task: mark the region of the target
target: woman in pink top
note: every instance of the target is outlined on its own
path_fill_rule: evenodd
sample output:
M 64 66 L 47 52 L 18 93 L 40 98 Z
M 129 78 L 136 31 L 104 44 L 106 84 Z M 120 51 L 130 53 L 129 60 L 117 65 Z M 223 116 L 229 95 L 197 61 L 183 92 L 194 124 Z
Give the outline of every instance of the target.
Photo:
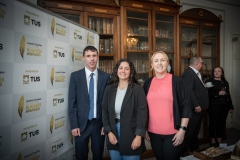
M 163 51 L 155 52 L 151 58 L 151 66 L 155 73 L 155 76 L 150 78 L 145 81 L 144 86 L 144 90 L 146 95 L 148 106 L 149 111 L 148 132 L 146 132 L 146 138 L 151 144 L 152 148 L 157 160 L 179 160 L 183 149 L 183 142 L 189 119 L 191 116 L 191 112 L 189 94 L 182 79 L 179 77 L 171 74 L 167 72 L 167 68 L 169 64 L 169 60 L 167 55 Z

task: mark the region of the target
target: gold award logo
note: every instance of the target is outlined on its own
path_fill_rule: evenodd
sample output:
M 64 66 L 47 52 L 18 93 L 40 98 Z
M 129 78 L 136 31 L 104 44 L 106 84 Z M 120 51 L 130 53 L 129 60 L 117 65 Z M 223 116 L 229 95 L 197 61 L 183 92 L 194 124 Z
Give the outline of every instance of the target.
M 54 117 L 52 115 L 50 122 L 50 131 L 52 135 L 54 124 Z
M 17 160 L 22 160 L 22 155 L 23 154 L 19 153 Z
M 74 63 L 74 56 L 75 50 L 73 46 L 72 51 L 72 60 Z
M 26 15 L 24 15 L 24 23 L 25 25 L 29 25 L 30 27 L 30 16 Z
M 54 66 L 51 71 L 51 73 L 50 80 L 52 85 L 53 85 L 54 79 L 54 74 L 55 70 L 54 72 Z
M 22 114 L 24 107 L 24 96 L 21 96 L 20 101 L 19 99 L 18 112 L 19 115 L 22 119 Z
M 24 36 L 22 36 L 20 43 L 20 53 L 22 58 L 24 58 L 25 44 L 26 41 Z
M 0 18 L 4 19 L 5 13 L 6 15 L 6 10 L 4 10 L 0 8 Z
M 51 30 L 53 37 L 54 35 L 55 23 L 54 17 L 53 19 L 52 17 L 51 26 Z
M 2 86 L 4 81 L 4 77 L 0 77 L 0 86 Z

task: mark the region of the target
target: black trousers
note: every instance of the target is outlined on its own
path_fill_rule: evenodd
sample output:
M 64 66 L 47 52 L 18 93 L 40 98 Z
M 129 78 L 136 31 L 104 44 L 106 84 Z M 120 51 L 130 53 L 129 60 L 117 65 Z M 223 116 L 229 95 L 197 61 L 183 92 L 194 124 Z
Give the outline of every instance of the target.
M 226 106 L 227 105 L 211 105 L 208 110 L 209 118 L 209 137 L 212 138 L 222 138 L 225 127 L 227 117 L 229 110 Z
M 172 140 L 175 134 L 169 135 L 164 135 L 156 134 L 149 132 L 150 141 L 151 143 L 152 149 L 157 160 L 179 160 L 184 147 L 183 144 L 181 144 L 178 146 L 174 147 L 173 142 Z
M 101 135 L 101 129 L 97 128 L 97 121 L 94 119 L 90 121 L 89 120 L 85 130 L 81 134 L 81 136 L 76 136 L 75 139 L 75 150 L 76 160 L 88 160 L 89 144 L 89 139 L 91 136 L 91 148 L 92 152 L 93 160 L 102 160 L 102 157 L 104 146 L 105 135 Z
M 184 150 L 185 152 L 189 150 L 192 152 L 195 150 L 199 149 L 199 145 L 198 136 L 201 126 L 202 120 L 204 115 L 204 111 L 202 111 L 199 113 L 198 113 L 193 110 L 192 111 L 192 118 L 189 119 L 188 127 L 186 133 L 185 132 L 184 145 Z

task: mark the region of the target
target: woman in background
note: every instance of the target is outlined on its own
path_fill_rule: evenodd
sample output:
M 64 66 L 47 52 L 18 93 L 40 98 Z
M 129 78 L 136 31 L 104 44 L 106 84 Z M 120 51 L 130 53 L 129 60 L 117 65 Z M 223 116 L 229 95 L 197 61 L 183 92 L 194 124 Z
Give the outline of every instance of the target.
M 150 78 L 145 81 L 144 86 L 144 90 L 147 97 L 147 101 L 148 105 L 149 113 L 148 132 L 146 132 L 146 138 L 151 144 L 152 148 L 157 160 L 179 160 L 184 147 L 183 142 L 189 119 L 191 116 L 191 110 L 189 93 L 187 90 L 183 81 L 180 77 L 173 75 L 167 72 L 167 68 L 169 64 L 169 60 L 167 55 L 163 51 L 158 51 L 153 54 L 151 58 L 151 66 L 155 73 L 155 76 Z
M 104 131 L 107 136 L 107 147 L 109 151 L 112 160 L 140 160 L 140 155 L 146 150 L 144 140 L 145 135 L 147 126 L 147 104 L 145 96 L 143 89 L 137 82 L 136 76 L 136 72 L 133 63 L 128 59 L 120 59 L 117 63 L 113 70 L 108 86 L 106 87 L 102 104 L 102 119 L 103 123 Z
M 228 113 L 228 112 L 233 113 L 234 108 L 233 107 L 231 98 L 229 90 L 229 85 L 225 78 L 223 68 L 219 67 L 215 67 L 213 70 L 212 74 L 213 78 L 207 80 L 206 83 L 208 82 L 212 82 L 212 87 L 208 89 L 209 93 L 209 106 L 208 110 L 209 116 L 209 136 L 211 139 L 210 145 L 213 146 L 218 146 L 222 139 L 223 134 L 225 127 L 226 120 Z

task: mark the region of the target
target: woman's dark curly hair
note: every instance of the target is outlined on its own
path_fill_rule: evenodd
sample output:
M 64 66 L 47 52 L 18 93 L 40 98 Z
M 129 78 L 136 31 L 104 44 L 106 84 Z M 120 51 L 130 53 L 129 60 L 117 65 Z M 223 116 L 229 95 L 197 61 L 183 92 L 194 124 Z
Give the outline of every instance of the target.
M 219 66 L 215 67 L 212 71 L 212 76 L 214 79 L 214 71 L 216 68 L 220 68 L 222 72 L 221 79 L 221 80 L 226 81 L 223 68 Z
M 113 83 L 116 88 L 118 86 L 119 78 L 117 74 L 118 70 L 119 67 L 122 62 L 127 62 L 129 64 L 130 68 L 130 74 L 128 82 L 129 82 L 130 87 L 133 87 L 133 83 L 137 83 L 138 84 L 136 71 L 134 66 L 131 60 L 129 59 L 123 58 L 125 59 L 120 59 L 116 64 L 113 69 L 113 71 L 111 75 L 111 77 L 109 81 L 109 84 L 112 84 Z

